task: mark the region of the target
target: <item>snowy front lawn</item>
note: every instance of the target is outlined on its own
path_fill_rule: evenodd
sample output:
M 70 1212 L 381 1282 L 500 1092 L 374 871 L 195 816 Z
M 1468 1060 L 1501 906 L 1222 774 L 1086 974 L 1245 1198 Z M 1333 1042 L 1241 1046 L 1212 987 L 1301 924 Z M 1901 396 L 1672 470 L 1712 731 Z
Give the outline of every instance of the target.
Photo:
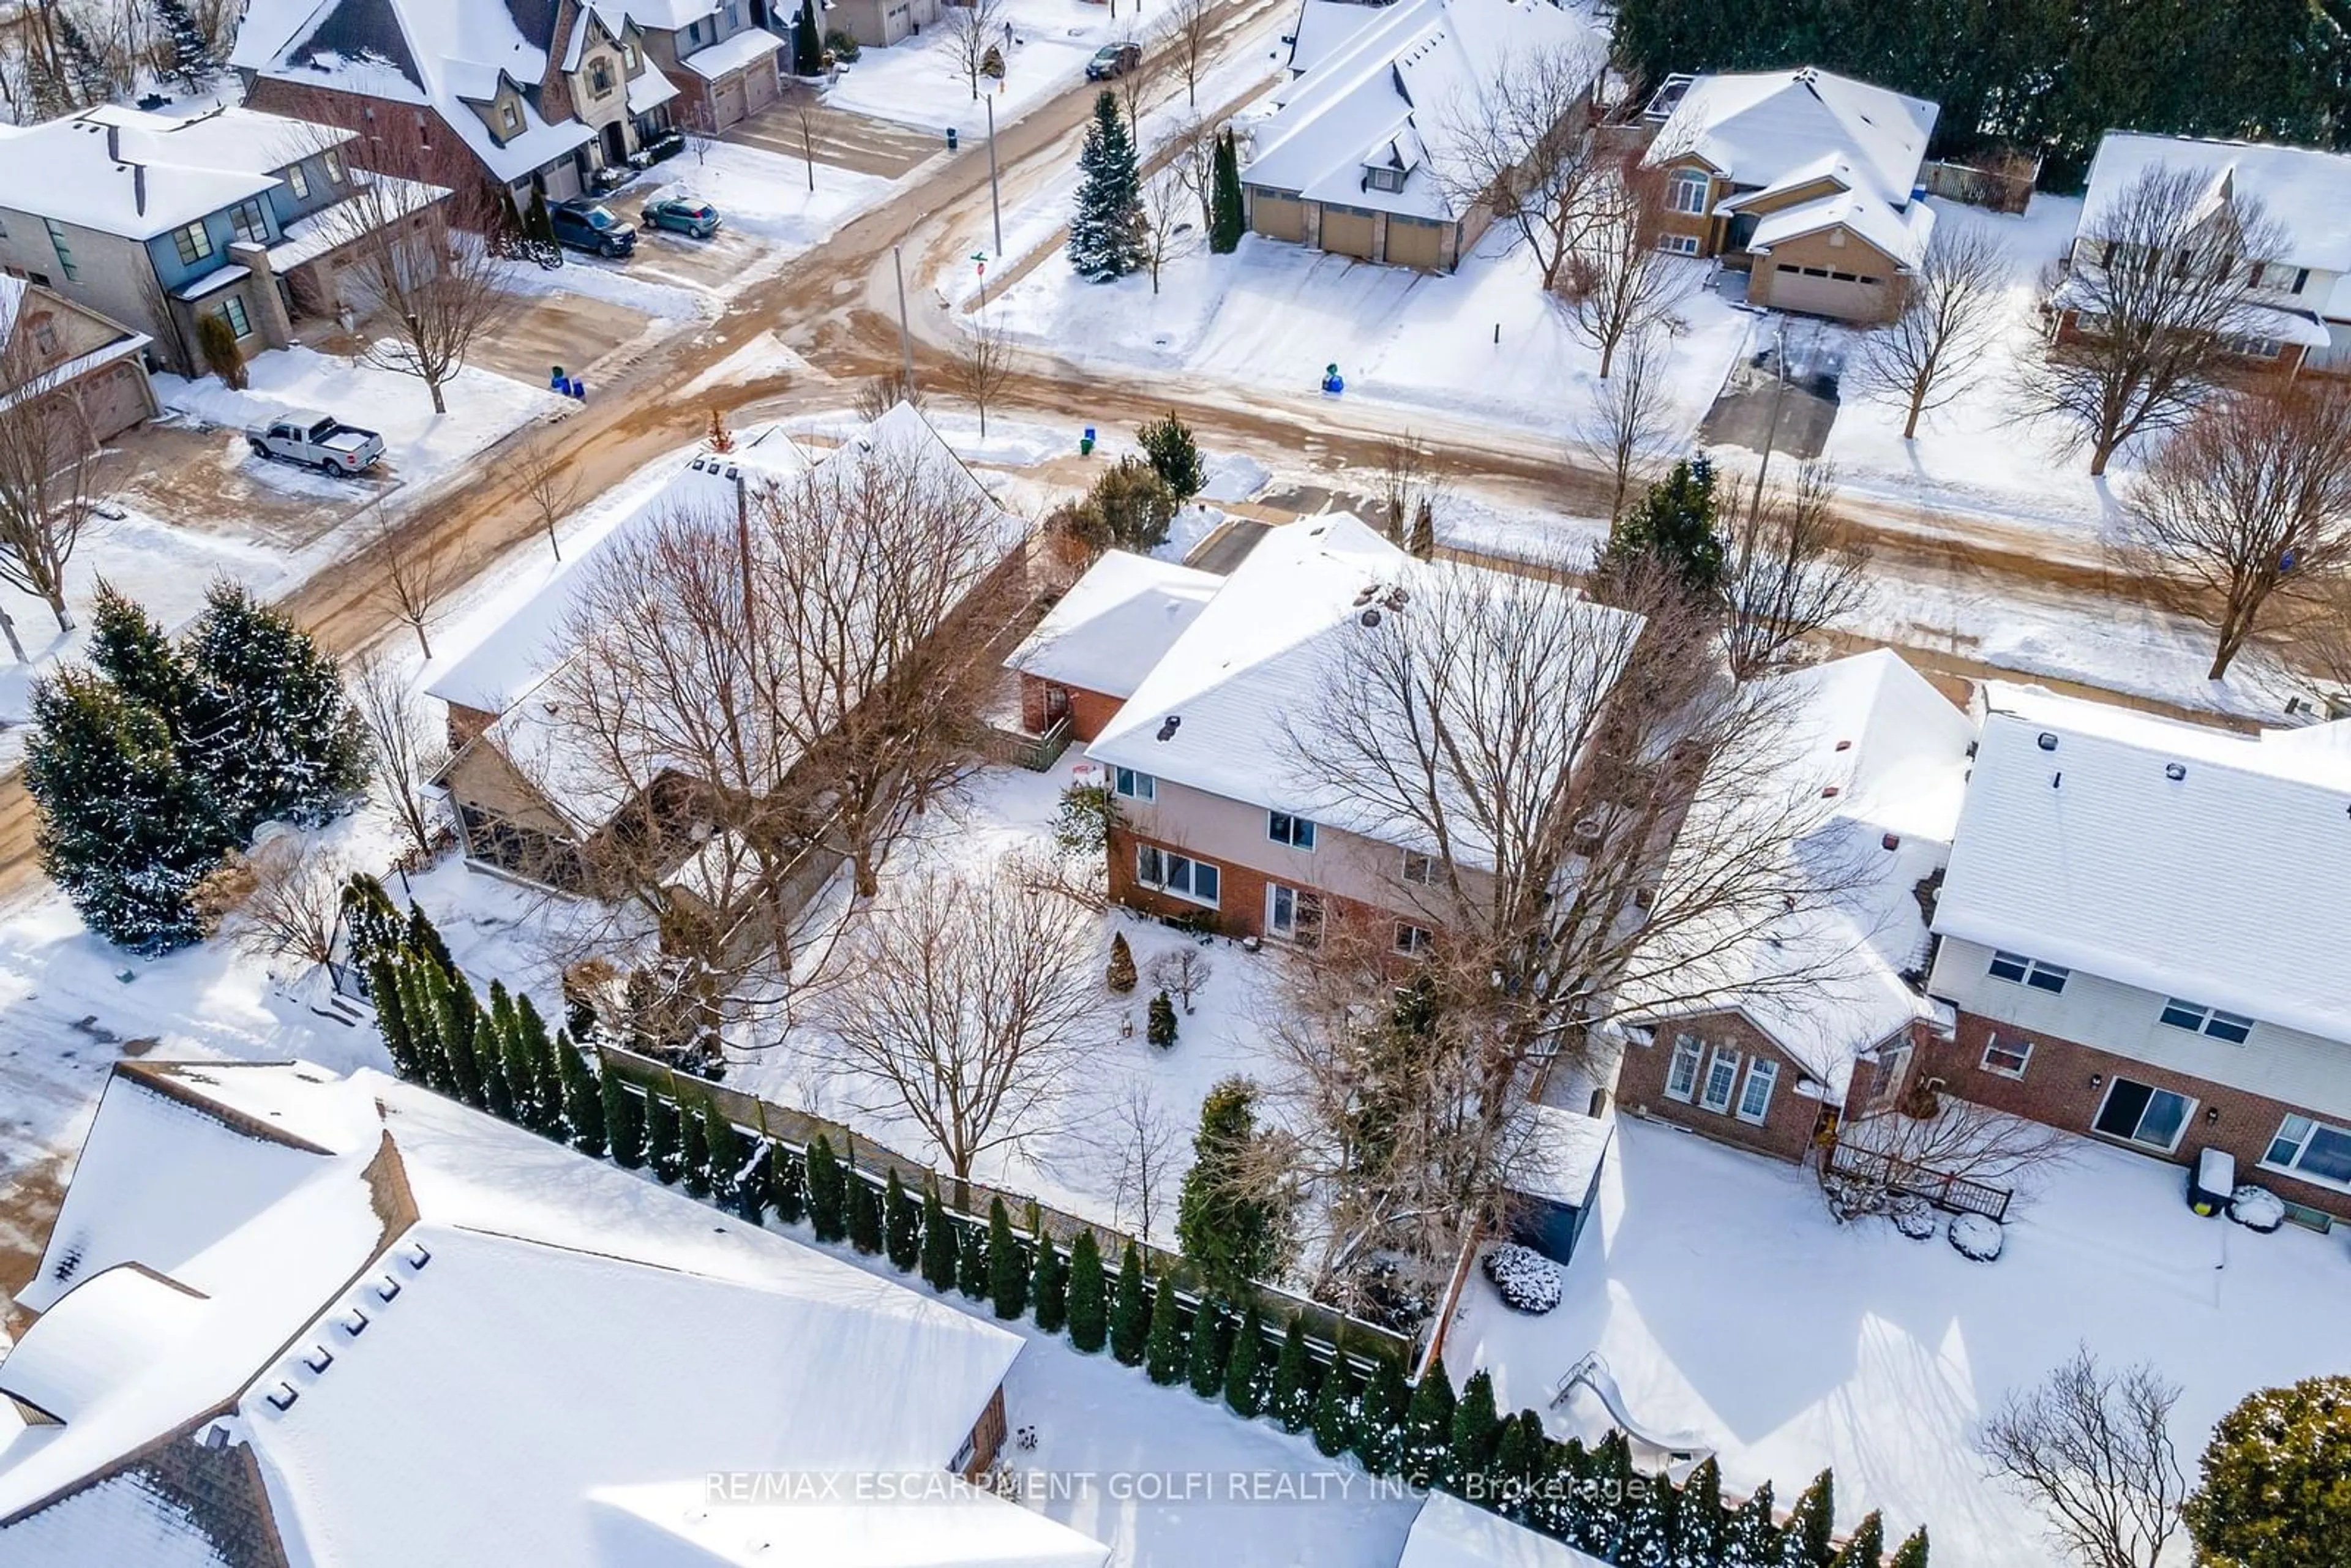
M 954 126 L 967 142 L 984 139 L 987 108 L 974 95 L 955 36 L 956 18 L 944 12 L 938 23 L 889 48 L 864 48 L 825 94 L 831 107 L 939 132 Z M 1081 0 L 1008 0 L 1001 12 L 1009 27 L 1009 47 L 1002 27 L 992 41 L 1003 51 L 1008 69 L 1001 84 L 982 76 L 979 91 L 992 94 L 998 126 L 1008 125 L 1036 104 L 1082 78 L 1086 62 L 1105 42 L 1148 39 L 1157 19 L 1130 2 L 1113 21 L 1108 6 Z
M 2350 1265 L 2343 1240 L 2289 1228 L 2271 1237 L 2188 1211 L 2179 1168 L 2084 1140 L 2011 1219 L 1997 1262 L 1970 1263 L 1935 1235 L 1914 1242 L 1883 1223 L 1840 1228 L 1830 1219 L 1812 1175 L 1627 1117 L 1603 1176 L 1601 1210 L 1569 1269 L 1562 1306 L 1540 1319 L 1510 1312 L 1484 1280 L 1473 1280 L 1445 1350 L 1457 1378 L 1488 1366 L 1503 1406 L 1548 1408 L 1556 1381 L 1585 1352 L 1599 1350 L 1621 1385 L 1630 1416 L 1659 1430 L 1694 1429 L 1719 1450 L 1727 1489 L 1743 1493 L 1768 1479 L 1784 1501 L 1823 1467 L 1834 1467 L 1841 1526 L 1880 1508 L 1894 1535 L 1928 1524 L 1938 1568 L 2005 1568 L 2053 1560 L 2035 1515 L 2016 1495 L 1985 1479 L 1969 1434 L 2011 1389 L 2035 1383 L 2084 1342 L 2112 1368 L 2145 1360 L 2186 1389 L 2173 1415 L 2173 1436 L 2190 1472 L 2215 1420 L 2250 1391 L 2351 1365 L 2351 1322 L 2340 1305 Z M 1549 1418 L 1555 1436 L 1605 1430 L 1598 1403 L 1581 1394 Z

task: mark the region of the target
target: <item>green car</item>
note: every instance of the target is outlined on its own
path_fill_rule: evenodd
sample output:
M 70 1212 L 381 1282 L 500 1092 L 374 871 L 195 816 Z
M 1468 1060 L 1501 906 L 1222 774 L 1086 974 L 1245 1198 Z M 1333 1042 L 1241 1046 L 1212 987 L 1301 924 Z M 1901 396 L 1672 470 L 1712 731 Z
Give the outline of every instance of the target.
M 647 226 L 687 235 L 698 239 L 709 239 L 723 225 L 723 217 L 714 206 L 698 199 L 681 195 L 650 202 L 643 211 L 643 221 Z

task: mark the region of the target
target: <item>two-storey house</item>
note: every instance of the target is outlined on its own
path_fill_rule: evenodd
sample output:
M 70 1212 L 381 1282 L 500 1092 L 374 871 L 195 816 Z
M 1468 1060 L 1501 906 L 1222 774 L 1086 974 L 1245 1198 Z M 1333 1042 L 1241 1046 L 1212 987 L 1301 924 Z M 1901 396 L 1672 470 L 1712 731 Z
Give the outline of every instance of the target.
M 180 120 L 113 106 L 100 106 L 36 126 L 0 129 L 0 269 L 50 289 L 152 339 L 153 351 L 174 371 L 196 372 L 195 324 L 202 314 L 221 317 L 248 350 L 287 345 L 298 318 L 332 316 L 344 307 L 337 265 L 366 229 L 347 220 L 356 175 L 346 161 L 347 133 L 234 107 Z M 437 188 L 403 182 L 394 198 L 359 209 L 373 218 L 402 216 L 447 194 Z
M 1989 687 L 1975 762 L 1932 925 L 1939 941 L 1928 986 L 1957 1011 L 1957 1033 L 1931 1070 L 1958 1095 L 2184 1165 L 2210 1147 L 2233 1155 L 2240 1180 L 2265 1183 L 2293 1203 L 2351 1218 L 2351 927 L 2344 899 L 2351 882 L 2351 721 L 2247 737 L 2025 688 Z
M 777 101 L 780 98 L 786 33 L 791 25 L 792 6 L 785 5 L 779 16 L 768 0 L 630 0 L 623 9 L 641 33 L 647 54 L 681 93 L 671 111 L 677 122 L 707 134 L 724 131 Z

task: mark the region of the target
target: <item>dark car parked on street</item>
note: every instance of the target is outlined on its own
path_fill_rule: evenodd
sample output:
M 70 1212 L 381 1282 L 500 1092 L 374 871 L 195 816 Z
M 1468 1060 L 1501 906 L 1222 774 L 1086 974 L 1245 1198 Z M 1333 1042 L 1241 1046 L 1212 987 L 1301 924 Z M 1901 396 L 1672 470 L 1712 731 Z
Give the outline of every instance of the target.
M 1085 74 L 1089 80 L 1105 80 L 1118 78 L 1137 68 L 1141 61 L 1141 46 L 1132 42 L 1105 45 L 1088 61 Z
M 569 247 L 616 259 L 632 255 L 636 241 L 636 228 L 620 219 L 600 203 L 583 197 L 561 202 L 549 212 L 556 240 Z

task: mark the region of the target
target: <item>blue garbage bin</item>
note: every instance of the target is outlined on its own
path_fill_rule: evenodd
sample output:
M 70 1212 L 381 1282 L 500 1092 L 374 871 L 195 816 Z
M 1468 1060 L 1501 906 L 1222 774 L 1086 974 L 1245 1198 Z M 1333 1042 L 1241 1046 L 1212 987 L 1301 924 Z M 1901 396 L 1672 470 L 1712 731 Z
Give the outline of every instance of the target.
M 959 133 L 957 128 L 950 127 L 946 131 L 946 149 L 951 152 L 955 152 L 958 149 L 959 141 Z

